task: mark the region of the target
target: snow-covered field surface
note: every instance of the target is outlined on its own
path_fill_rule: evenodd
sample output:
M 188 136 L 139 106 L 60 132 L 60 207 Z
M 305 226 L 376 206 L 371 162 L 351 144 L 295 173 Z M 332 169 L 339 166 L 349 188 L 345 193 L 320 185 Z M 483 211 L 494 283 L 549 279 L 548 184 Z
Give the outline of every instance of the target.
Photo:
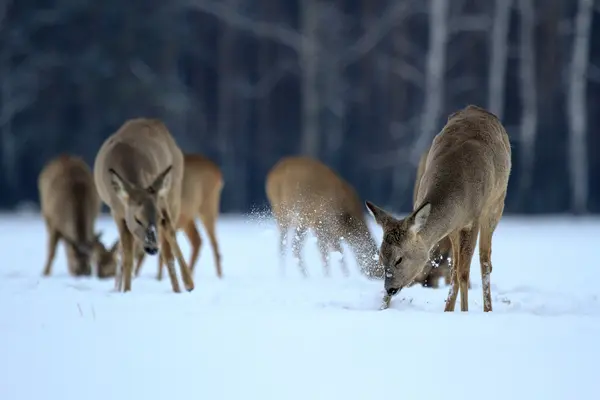
M 274 223 L 245 217 L 222 217 L 217 229 L 223 257 L 224 279 L 216 279 L 211 248 L 205 239 L 195 277 L 196 288 L 192 293 L 173 294 L 166 273 L 163 282 L 156 281 L 156 257 L 147 257 L 140 277 L 133 281 L 133 291 L 125 294 L 113 292 L 114 280 L 76 279 L 68 275 L 62 245 L 59 249 L 51 278 L 40 277 L 46 253 L 46 236 L 41 220 L 35 215 L 0 217 L 2 257 L 0 268 L 0 400 L 26 400 L 279 399 L 343 399 L 502 399 L 579 400 L 600 398 L 600 263 L 596 254 L 600 231 L 600 220 L 532 219 L 504 218 L 495 234 L 492 277 L 493 313 L 482 313 L 479 262 L 476 254 L 471 270 L 470 313 L 442 313 L 447 289 L 407 288 L 393 300 L 390 310 L 379 311 L 384 284 L 360 278 L 350 253 L 351 278 L 344 278 L 334 262 L 333 276 L 325 279 L 314 240 L 310 236 L 304 250 L 311 277 L 303 280 L 289 255 L 285 277 L 280 273 L 277 255 L 277 234 Z M 118 237 L 112 221 L 105 216 L 97 223 L 107 241 Z M 188 242 L 182 234 L 178 237 L 185 255 L 189 255 Z M 382 236 L 379 227 L 370 225 L 378 242 Z

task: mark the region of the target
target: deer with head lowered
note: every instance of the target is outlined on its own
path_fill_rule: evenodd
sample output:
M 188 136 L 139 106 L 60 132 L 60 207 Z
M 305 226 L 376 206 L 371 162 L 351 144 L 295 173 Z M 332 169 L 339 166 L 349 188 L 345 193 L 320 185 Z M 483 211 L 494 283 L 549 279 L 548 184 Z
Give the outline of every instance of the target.
M 268 173 L 266 181 L 266 192 L 271 208 L 280 230 L 280 266 L 283 272 L 285 257 L 285 252 L 289 229 L 295 227 L 295 233 L 292 237 L 292 249 L 302 274 L 308 276 L 302 255 L 302 247 L 309 228 L 314 231 L 321 256 L 325 275 L 329 276 L 329 250 L 337 251 L 342 257 L 340 261 L 343 274 L 347 276 L 349 272 L 343 255 L 342 240 L 346 241 L 355 253 L 361 272 L 369 278 L 383 278 L 383 270 L 375 260 L 377 255 L 377 245 L 367 227 L 361 202 L 353 188 L 326 165 L 310 157 L 284 157 Z
M 165 125 L 157 119 L 138 118 L 127 121 L 103 143 L 96 157 L 94 168 L 94 176 L 96 185 L 101 198 L 109 207 L 118 230 L 122 260 L 122 270 L 116 279 L 117 290 L 130 291 L 133 272 L 133 264 L 136 242 L 141 246 L 146 254 L 155 255 L 161 251 L 159 255 L 166 263 L 173 291 L 180 292 L 179 282 L 175 269 L 174 255 L 177 259 L 185 289 L 191 291 L 194 287 L 193 280 L 176 239 L 174 218 L 178 216 L 180 211 L 181 191 L 184 164 L 183 154 Z
M 468 288 L 471 262 L 478 234 L 483 296 L 483 312 L 493 311 L 490 287 L 492 236 L 502 216 L 511 167 L 511 149 L 507 132 L 497 117 L 483 108 L 471 105 L 450 115 L 446 124 L 432 142 L 412 213 L 400 220 L 367 200 L 366 205 L 383 231 L 383 238 L 380 248 L 380 260 L 385 269 L 385 294 L 382 308 L 386 308 L 391 298 L 415 279 L 428 260 L 431 249 L 447 235 L 451 243 L 453 264 L 451 284 L 444 311 L 454 311 L 459 290 L 461 297 L 460 306 L 462 311 L 468 311 Z
M 414 279 L 413 284 L 420 284 L 425 287 L 438 288 L 440 278 L 444 278 L 445 284 L 449 285 L 451 281 L 451 271 L 450 260 L 452 248 L 449 238 L 446 235 L 440 242 L 435 245 L 431 251 L 429 260 L 420 274 Z M 421 157 L 418 165 L 413 194 L 413 206 L 416 202 L 421 178 L 424 172 L 429 149 L 426 150 Z
M 177 225 L 177 229 L 183 229 L 190 242 L 192 249 L 189 264 L 192 274 L 200 252 L 202 241 L 195 223 L 195 216 L 199 216 L 207 233 L 212 249 L 215 262 L 216 276 L 222 278 L 221 256 L 216 235 L 216 223 L 219 212 L 221 194 L 224 184 L 220 168 L 213 162 L 204 156 L 197 154 L 184 154 L 184 168 L 181 198 L 181 208 Z M 145 255 L 143 249 L 138 245 L 136 253 L 136 259 L 135 276 L 139 274 Z M 157 279 L 162 280 L 163 262 L 159 257 Z
M 94 224 L 101 211 L 101 202 L 96 189 L 91 170 L 82 158 L 75 156 L 64 154 L 53 159 L 44 166 L 38 178 L 38 187 L 40 199 L 41 212 L 46 226 L 48 237 L 47 257 L 43 272 L 43 276 L 50 276 L 59 241 L 63 240 L 66 244 L 67 261 L 70 274 L 74 276 L 90 276 L 92 272 L 92 264 L 96 264 L 96 272 L 99 279 L 115 275 L 117 262 L 116 258 L 117 240 L 109 250 L 100 241 L 100 233 L 94 234 Z

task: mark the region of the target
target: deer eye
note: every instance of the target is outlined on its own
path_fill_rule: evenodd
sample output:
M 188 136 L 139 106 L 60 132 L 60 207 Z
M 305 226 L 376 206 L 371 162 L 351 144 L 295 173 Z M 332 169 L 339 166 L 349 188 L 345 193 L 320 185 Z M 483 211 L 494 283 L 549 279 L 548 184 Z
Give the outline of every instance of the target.
M 403 259 L 401 256 L 395 263 L 395 267 L 398 267 L 401 263 Z
M 138 225 L 143 226 L 142 222 L 138 219 L 136 218 L 138 217 L 134 217 L 135 221 Z
M 147 192 L 150 194 L 156 194 L 156 189 L 155 191 L 154 187 L 150 186 L 147 188 Z

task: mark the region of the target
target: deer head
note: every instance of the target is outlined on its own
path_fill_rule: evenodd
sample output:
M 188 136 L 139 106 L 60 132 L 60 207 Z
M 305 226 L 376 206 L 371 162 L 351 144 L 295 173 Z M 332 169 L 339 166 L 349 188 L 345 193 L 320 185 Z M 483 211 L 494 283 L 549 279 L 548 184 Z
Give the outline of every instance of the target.
M 114 169 L 110 169 L 111 183 L 114 191 L 124 206 L 125 212 L 125 221 L 128 228 L 133 235 L 143 244 L 143 248 L 146 253 L 150 255 L 155 255 L 158 251 L 157 223 L 162 222 L 163 217 L 159 209 L 158 203 L 159 199 L 165 197 L 169 191 L 172 183 L 171 174 L 172 166 L 169 166 L 155 178 L 153 182 L 147 187 L 140 187 L 129 182 L 121 177 Z
M 385 271 L 384 286 L 389 297 L 395 295 L 403 288 L 409 286 L 412 282 L 423 269 L 429 259 L 430 248 L 426 243 L 421 233 L 427 221 L 431 208 L 429 203 L 424 204 L 404 219 L 397 219 L 387 212 L 367 200 L 366 205 L 377 223 L 383 230 L 383 237 L 379 252 L 380 256 L 379 260 Z

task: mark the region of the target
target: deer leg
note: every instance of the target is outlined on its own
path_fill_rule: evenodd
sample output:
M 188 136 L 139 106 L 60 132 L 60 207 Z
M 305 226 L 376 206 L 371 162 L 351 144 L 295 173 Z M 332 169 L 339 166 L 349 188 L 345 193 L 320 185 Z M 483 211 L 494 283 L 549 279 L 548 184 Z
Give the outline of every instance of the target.
M 457 266 L 457 275 L 460 289 L 461 307 L 461 311 L 468 311 L 468 289 L 470 273 L 470 267 L 479 230 L 479 226 L 476 222 L 471 229 L 465 229 L 460 231 L 460 251 L 459 262 Z
M 127 227 L 124 219 L 122 219 L 117 222 L 117 226 L 119 234 L 122 254 L 122 263 L 121 274 L 116 275 L 116 284 L 117 290 L 125 292 L 131 291 L 131 284 L 133 269 L 134 242 L 133 237 Z
M 190 258 L 189 265 L 190 270 L 193 275 L 195 266 L 201 250 L 202 240 L 200 235 L 197 229 L 193 217 L 183 227 L 185 233 L 189 240 L 192 251 Z
M 459 287 L 457 275 L 457 269 L 456 267 L 458 263 L 460 246 L 459 233 L 457 232 L 453 232 L 448 236 L 450 240 L 451 244 L 453 264 L 453 268 L 451 268 L 451 285 L 446 302 L 444 312 L 453 312 L 455 308 L 455 305 L 458 293 Z
M 161 265 L 163 260 L 166 265 L 173 291 L 173 292 L 177 293 L 181 292 L 179 284 L 177 275 L 175 269 L 175 262 L 171 246 L 167 238 L 168 232 L 162 232 L 161 239 L 161 248 L 159 256 L 159 265 Z
M 302 251 L 304 243 L 307 233 L 307 228 L 302 226 L 298 226 L 292 240 L 291 247 L 292 245 L 293 255 L 296 260 L 297 260 L 299 269 L 304 277 L 308 276 L 305 264 L 302 255 Z
M 288 241 L 289 225 L 286 223 L 278 221 L 280 238 L 279 236 L 279 264 L 281 275 L 285 275 L 285 265 L 286 249 Z
M 189 269 L 177 242 L 175 229 L 173 227 L 172 221 L 166 210 L 163 210 L 163 220 L 161 224 L 162 226 L 163 234 L 170 248 L 178 262 L 184 286 L 187 291 L 192 291 L 194 288 L 194 283 Z M 168 261 L 165 260 L 168 269 L 170 267 Z M 174 261 L 172 265 L 174 269 Z M 171 274 L 170 270 L 168 274 Z
M 43 276 L 49 276 L 51 273 L 52 265 L 56 254 L 56 250 L 60 236 L 58 232 L 48 226 L 47 227 L 48 234 L 47 251 L 47 258 L 43 272 Z
M 316 230 L 317 241 L 317 245 L 320 253 L 323 265 L 324 273 L 324 277 L 330 277 L 329 252 L 329 242 L 327 234 L 323 232 L 323 227 L 320 228 Z
M 143 252 L 136 254 L 136 259 L 135 274 L 136 278 L 139 274 L 141 269 L 141 267 L 145 258 L 145 253 Z
M 347 277 L 350 275 L 348 267 L 346 263 L 346 259 L 344 256 L 343 248 L 341 239 L 337 238 L 339 239 L 334 240 L 332 244 L 333 246 L 333 251 L 335 252 L 339 252 L 341 256 L 340 261 L 340 267 L 344 276 Z
M 504 204 L 504 199 L 498 209 L 498 211 L 491 216 L 482 221 L 479 248 L 480 261 L 482 281 L 483 303 L 483 308 L 484 312 L 488 312 L 492 311 L 492 305 L 490 281 L 490 277 L 492 270 L 491 254 L 492 252 L 492 237 L 502 215 Z
M 216 236 L 216 217 L 211 215 L 207 215 L 206 213 L 202 213 L 200 216 L 204 226 L 212 248 L 213 254 L 215 261 L 215 265 L 216 273 L 218 278 L 222 278 L 222 259 L 218 243 Z

